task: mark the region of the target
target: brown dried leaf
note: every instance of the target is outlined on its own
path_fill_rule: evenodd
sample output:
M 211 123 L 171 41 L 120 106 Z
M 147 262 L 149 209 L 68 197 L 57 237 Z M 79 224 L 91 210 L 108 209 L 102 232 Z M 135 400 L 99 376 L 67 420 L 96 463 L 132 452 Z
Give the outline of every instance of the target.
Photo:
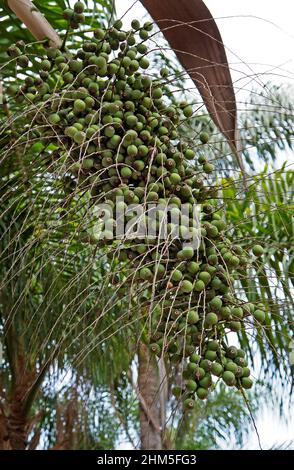
M 186 70 L 196 85 L 213 120 L 228 140 L 233 151 L 237 154 L 237 132 L 236 119 L 237 113 L 235 96 L 225 50 L 219 30 L 210 12 L 202 0 L 140 0 L 160 28 L 165 37 L 176 54 L 180 62 Z

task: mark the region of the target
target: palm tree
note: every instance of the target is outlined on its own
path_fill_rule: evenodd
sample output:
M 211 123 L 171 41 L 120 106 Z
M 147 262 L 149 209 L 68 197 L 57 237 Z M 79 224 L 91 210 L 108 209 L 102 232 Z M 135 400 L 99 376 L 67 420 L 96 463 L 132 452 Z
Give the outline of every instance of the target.
M 39 158 L 42 153 L 38 134 L 28 134 L 25 155 L 20 152 L 14 115 L 25 109 L 10 98 L 1 111 L 1 143 L 3 162 L 1 169 L 1 204 L 4 216 L 1 228 L 1 246 L 3 254 L 1 296 L 1 332 L 5 348 L 5 366 L 1 375 L 4 393 L 1 402 L 0 436 L 2 448 L 36 448 L 42 432 L 46 432 L 47 447 L 64 448 L 113 446 L 118 433 L 108 423 L 112 420 L 123 426 L 125 434 L 136 444 L 138 416 L 135 411 L 139 403 L 140 439 L 142 449 L 195 445 L 195 436 L 191 430 L 200 416 L 211 409 L 213 401 L 189 417 L 174 403 L 166 376 L 167 365 L 162 361 L 156 362 L 145 345 L 140 317 L 133 317 L 139 306 L 126 287 L 126 273 L 114 257 L 112 267 L 106 257 L 107 247 L 99 246 L 95 237 L 95 211 L 86 194 L 75 186 L 75 180 L 54 166 L 54 141 L 52 149 L 53 160 L 43 161 Z M 236 280 L 242 293 L 250 300 L 264 299 L 275 322 L 258 331 L 256 344 L 266 364 L 273 358 L 278 369 L 287 371 L 288 362 L 280 356 L 287 346 L 290 325 L 293 306 L 290 301 L 290 284 L 293 280 L 292 239 L 288 194 L 293 178 L 291 172 L 282 171 L 270 179 L 266 174 L 249 181 L 250 189 L 246 198 L 237 199 L 240 183 L 226 179 L 223 192 L 228 222 L 235 237 L 251 243 L 253 239 L 261 240 L 268 248 L 265 266 L 254 265 L 254 273 L 244 273 Z M 188 64 L 186 55 L 179 51 L 178 41 L 183 32 L 162 21 L 166 12 L 157 7 L 158 2 L 144 1 L 145 5 L 159 25 L 198 88 L 215 123 L 229 140 L 229 151 L 241 158 L 236 143 L 236 109 L 228 67 L 221 42 L 217 42 L 218 58 L 209 56 L 209 67 L 202 63 L 203 51 L 192 50 Z M 203 2 L 197 2 L 201 7 L 195 20 L 208 28 L 204 33 L 190 21 L 189 39 L 193 33 L 196 41 L 187 41 L 185 46 L 202 47 L 205 38 L 206 48 L 210 55 L 219 33 Z M 61 17 L 67 2 L 56 2 L 55 8 L 46 8 L 46 2 L 35 2 L 61 37 L 64 33 L 78 48 L 80 35 L 67 30 L 67 24 Z M 8 44 L 7 24 L 12 25 L 15 40 L 30 40 L 29 34 L 6 8 L 0 24 L 2 45 Z M 113 14 L 113 2 L 104 3 L 100 13 L 94 17 L 89 13 L 85 27 L 92 28 L 109 21 Z M 96 411 L 103 416 L 104 429 L 109 429 L 109 441 L 99 434 L 99 442 L 94 436 Z M 206 116 L 190 121 L 195 130 L 209 128 L 218 133 Z M 14 65 L 12 60 L 3 70 L 4 91 L 8 88 Z M 273 290 L 273 284 L 268 284 L 268 272 L 273 272 L 284 296 L 282 300 Z M 58 383 L 66 373 L 72 376 L 61 397 L 57 398 Z M 177 422 L 166 426 L 166 413 L 171 405 L 174 409 L 171 416 L 178 412 Z M 249 331 L 241 334 L 241 344 L 251 352 Z M 177 18 L 186 23 L 176 3 L 170 22 Z M 12 137 L 13 159 L 7 159 L 7 145 Z M 179 440 L 182 428 L 191 440 L 190 444 Z M 249 124 L 242 137 L 249 143 L 252 132 Z M 134 363 L 138 360 L 138 388 L 133 376 Z M 288 113 L 283 122 L 282 134 L 286 135 Z M 200 79 L 205 71 L 209 92 Z M 254 217 L 243 218 L 246 209 L 253 211 Z M 276 239 L 272 244 L 272 228 L 277 226 Z M 280 210 L 268 211 L 274 200 Z M 269 128 L 266 124 L 261 130 L 265 138 Z M 241 406 L 235 422 L 245 411 Z M 36 53 L 40 52 L 41 44 L 35 43 Z M 183 133 L 189 138 L 190 129 L 183 129 Z M 213 86 L 214 80 L 227 88 Z M 219 422 L 225 419 L 220 408 Z M 264 192 L 260 211 L 260 191 Z M 105 409 L 114 411 L 110 419 Z M 269 347 L 261 338 L 267 335 Z M 1 60 L 6 63 L 7 57 L 2 53 Z M 223 395 L 220 389 L 215 400 Z M 80 440 L 82 432 L 88 438 Z M 54 423 L 54 412 L 59 417 Z M 276 148 L 269 142 L 273 153 Z

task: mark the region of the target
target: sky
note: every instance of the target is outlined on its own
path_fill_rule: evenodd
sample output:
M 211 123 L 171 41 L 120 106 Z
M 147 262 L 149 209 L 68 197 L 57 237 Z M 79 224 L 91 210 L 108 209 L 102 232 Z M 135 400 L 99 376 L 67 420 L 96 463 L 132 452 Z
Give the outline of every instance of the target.
M 280 0 L 277 7 L 277 2 L 273 0 L 248 0 L 244 1 L 232 0 L 206 0 L 206 4 L 215 18 L 220 30 L 230 63 L 233 80 L 237 89 L 249 86 L 253 79 L 249 79 L 248 75 L 255 75 L 255 80 L 259 79 L 265 82 L 269 79 L 278 83 L 294 81 L 294 32 L 293 28 L 294 0 Z M 123 16 L 128 9 L 129 11 L 124 18 L 124 25 L 129 27 L 131 20 L 135 17 L 144 17 L 145 10 L 139 0 L 117 0 L 116 4 L 118 17 Z M 257 78 L 258 74 L 263 75 Z
M 269 81 L 279 84 L 287 83 L 294 84 L 294 30 L 293 26 L 294 10 L 294 0 L 249 0 L 205 0 L 206 4 L 215 18 L 221 33 L 226 50 L 238 101 L 248 94 L 250 90 L 258 84 L 262 84 Z M 281 421 L 278 411 L 266 408 L 258 415 L 256 423 L 261 440 L 262 448 L 268 449 L 275 444 L 287 441 L 294 440 L 294 413 L 288 413 L 288 424 Z M 116 0 L 117 16 L 120 17 L 130 10 L 124 17 L 124 25 L 126 29 L 133 18 L 142 18 L 146 12 L 139 1 L 129 0 Z M 246 445 L 246 449 L 258 449 L 258 439 L 253 431 Z

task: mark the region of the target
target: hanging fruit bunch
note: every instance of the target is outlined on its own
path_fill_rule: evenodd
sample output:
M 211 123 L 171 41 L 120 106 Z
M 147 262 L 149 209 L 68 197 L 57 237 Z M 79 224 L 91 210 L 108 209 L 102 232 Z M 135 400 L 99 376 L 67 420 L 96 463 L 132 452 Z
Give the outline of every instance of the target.
M 204 133 L 199 135 L 196 151 L 181 140 L 179 129 L 181 122 L 193 116 L 193 107 L 184 101 L 176 105 L 170 101 L 172 78 L 165 67 L 156 75 L 153 70 L 149 73 L 148 42 L 153 26 L 149 21 L 142 25 L 134 19 L 131 30 L 125 32 L 121 21 L 117 21 L 108 29 L 96 29 L 90 39 L 85 39 L 79 50 L 48 48 L 38 64 L 40 73 L 28 75 L 20 87 L 11 86 L 10 90 L 17 102 L 23 106 L 24 143 L 29 138 L 39 139 L 43 144 L 42 155 L 52 171 L 61 170 L 81 187 L 89 191 L 95 204 L 105 203 L 109 206 L 111 214 L 105 223 L 104 240 L 116 247 L 119 260 L 129 269 L 131 283 L 140 286 L 143 302 L 148 302 L 147 319 L 150 348 L 158 356 L 163 356 L 171 365 L 171 372 L 182 362 L 184 369 L 182 382 L 174 388 L 174 396 L 181 397 L 187 409 L 193 408 L 195 397 L 206 398 L 216 379 L 221 378 L 227 385 L 246 389 L 252 386 L 248 364 L 242 350 L 227 344 L 228 331 L 239 332 L 247 324 L 262 324 L 265 318 L 264 306 L 250 304 L 234 295 L 234 274 L 248 266 L 248 256 L 244 249 L 230 240 L 222 213 L 214 203 L 218 188 L 209 183 L 209 176 L 215 168 L 202 154 L 197 159 L 197 148 L 208 142 L 209 136 Z M 143 222 L 150 222 L 156 235 L 130 238 L 126 235 L 118 244 L 111 237 L 117 223 L 113 215 L 118 214 L 130 221 L 129 205 L 144 207 Z M 164 238 L 157 236 L 162 220 L 151 218 L 148 207 L 150 203 L 163 208 L 169 207 L 172 215 L 181 221 L 177 223 L 168 215 Z M 29 57 L 23 44 L 9 46 L 8 55 L 15 59 L 18 67 L 29 67 Z M 65 16 L 73 28 L 83 19 L 83 4 L 77 1 L 73 10 L 65 10 Z M 200 225 L 195 224 L 194 206 L 200 207 Z M 262 246 L 253 246 L 253 252 L 257 257 L 263 254 Z M 187 215 L 182 215 L 183 204 L 188 208 Z M 198 245 L 188 242 L 199 238 Z

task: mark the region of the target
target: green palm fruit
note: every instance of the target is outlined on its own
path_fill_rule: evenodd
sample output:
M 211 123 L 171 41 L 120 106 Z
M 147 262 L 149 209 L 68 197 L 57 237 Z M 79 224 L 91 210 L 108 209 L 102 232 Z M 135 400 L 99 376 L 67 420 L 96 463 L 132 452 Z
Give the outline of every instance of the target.
M 79 1 L 74 4 L 74 12 L 78 13 L 80 14 L 84 12 L 84 4 L 80 1 Z
M 18 65 L 22 68 L 27 68 L 29 64 L 29 60 L 27 56 L 26 55 L 22 55 L 18 57 L 17 58 L 17 65 Z
M 94 29 L 94 37 L 99 40 L 103 40 L 105 36 L 105 31 L 103 29 L 99 28 L 98 27 L 95 31 Z
M 207 350 L 205 354 L 205 359 L 207 359 L 211 361 L 214 361 L 216 359 L 217 355 L 216 351 L 208 350 Z
M 175 269 L 172 274 L 171 279 L 172 281 L 176 282 L 180 282 L 182 280 L 183 276 L 182 272 L 180 270 L 176 269 Z
M 188 323 L 193 325 L 194 324 L 198 322 L 199 320 L 199 316 L 197 312 L 198 311 L 192 310 L 188 312 L 187 319 Z
M 132 172 L 131 168 L 127 167 L 123 167 L 122 169 L 121 167 L 120 173 L 123 178 L 130 178 L 132 176 Z
M 212 366 L 211 373 L 212 371 L 212 374 L 218 377 L 220 377 L 221 376 L 223 372 L 223 368 L 222 365 L 217 362 L 214 362 Z
M 138 121 L 138 118 L 134 115 L 129 115 L 128 117 L 127 115 L 126 121 L 126 125 L 127 123 L 128 127 L 133 128 L 137 125 Z
M 209 305 L 212 310 L 219 311 L 222 307 L 222 299 L 220 297 L 216 296 L 209 302 Z
M 121 137 L 118 135 L 116 134 L 110 138 L 108 142 L 107 147 L 111 149 L 116 149 L 119 145 L 121 141 Z
M 191 261 L 193 262 L 189 262 L 187 266 L 187 269 L 190 274 L 194 275 L 199 271 L 200 267 L 199 263 L 195 262 Z
M 199 382 L 200 387 L 204 388 L 205 389 L 209 389 L 212 384 L 212 380 L 211 375 L 210 373 L 206 373 L 205 375 Z
M 78 130 L 77 128 L 73 126 L 70 126 L 65 128 L 65 135 L 73 139 L 75 134 Z
M 236 364 L 232 361 L 227 361 L 225 365 L 225 370 L 227 370 L 233 373 L 234 375 L 237 372 L 238 368 L 237 364 Z
M 11 57 L 16 57 L 20 56 L 22 52 L 21 51 L 16 45 L 13 45 L 9 46 L 7 50 L 7 54 Z
M 201 358 L 200 355 L 199 355 L 195 353 L 196 354 L 194 354 L 190 357 L 190 361 L 197 364 L 199 363 Z
M 217 315 L 213 312 L 209 312 L 209 313 L 205 315 L 205 324 L 208 328 L 209 327 L 216 325 L 218 321 L 218 319 Z
M 165 67 L 161 69 L 160 72 L 161 77 L 165 78 L 169 76 L 169 72 L 170 73 L 168 68 Z
M 137 49 L 138 53 L 142 54 L 146 54 L 148 52 L 148 48 L 147 47 L 144 43 L 141 43 L 137 45 Z
M 252 303 L 248 303 L 243 305 L 244 313 L 248 314 L 248 315 L 253 313 L 254 312 L 254 308 L 255 308 L 253 304 Z
M 219 277 L 215 276 L 217 277 L 214 277 L 211 283 L 211 287 L 217 290 L 218 289 L 222 286 L 222 283 Z
M 163 277 L 165 275 L 166 269 L 164 265 L 159 263 L 157 263 L 154 267 L 154 273 L 156 273 L 157 277 Z
M 193 289 L 193 285 L 190 281 L 186 280 L 183 280 L 181 283 L 180 288 L 180 292 L 185 293 L 191 293 Z
M 148 268 L 144 267 L 145 268 L 141 268 L 139 274 L 141 279 L 145 280 L 149 280 L 153 279 L 153 275 L 152 271 Z
M 201 142 L 201 143 L 206 144 L 209 140 L 209 134 L 206 132 L 201 132 L 199 136 L 199 138 Z
M 197 365 L 197 370 L 195 372 L 195 377 L 198 381 L 202 379 L 205 375 L 206 372 L 204 368 L 199 366 L 199 365 L 195 364 Z M 208 362 L 210 362 L 209 360 Z
M 160 356 L 161 350 L 161 349 L 159 345 L 160 344 L 154 343 L 150 345 L 150 349 L 154 354 L 158 356 L 159 354 Z
M 199 164 L 203 164 L 202 165 L 206 163 L 207 163 L 207 157 L 203 156 L 205 155 L 200 155 L 198 158 L 198 160 Z
M 219 342 L 215 340 L 210 340 L 207 344 L 207 348 L 212 351 L 217 351 L 219 348 Z
M 86 108 L 86 105 L 84 101 L 80 99 L 78 99 L 74 101 L 74 108 L 73 106 L 74 112 L 79 113 L 83 112 Z
M 180 183 L 181 181 L 181 177 L 180 175 L 176 173 L 172 173 L 169 178 L 172 185 L 176 185 Z
M 193 354 L 193 353 L 195 349 L 196 348 L 192 345 L 188 344 L 186 344 L 184 351 L 185 358 L 186 357 L 192 356 L 190 355 Z
M 216 227 L 217 227 L 218 230 L 221 231 L 225 230 L 226 226 L 226 223 L 222 220 L 215 220 L 211 222 L 212 225 Z
M 141 57 L 139 61 L 139 64 L 141 68 L 145 70 L 146 68 L 147 70 L 150 64 L 149 60 L 145 57 Z
M 243 375 L 243 370 L 241 366 L 237 366 L 237 369 L 235 373 L 235 377 L 237 378 L 241 378 Z
M 198 282 L 197 280 L 194 286 L 194 289 L 199 292 L 204 290 L 205 288 L 205 284 L 202 280 L 198 280 Z
M 45 59 L 41 62 L 40 67 L 41 69 L 45 71 L 50 71 L 51 67 L 51 62 L 49 60 Z
M 146 201 L 149 202 L 154 202 L 158 201 L 158 194 L 156 192 L 152 191 L 150 191 L 146 196 Z
M 189 364 L 187 366 L 187 370 L 189 374 L 195 376 L 195 374 L 197 370 L 197 364 L 193 362 L 189 362 Z
M 129 145 L 127 148 L 127 153 L 128 155 L 133 157 L 137 155 L 138 153 L 138 148 L 134 145 Z
M 183 113 L 186 118 L 188 118 L 192 116 L 193 114 L 193 110 L 192 106 L 188 105 L 189 106 L 185 106 L 183 109 Z
M 211 280 L 211 276 L 208 272 L 204 271 L 202 271 L 203 272 L 200 272 L 198 277 L 200 278 L 198 279 L 202 281 L 206 284 L 204 285 L 208 285 Z
M 63 18 L 67 20 L 68 21 L 69 21 L 73 18 L 74 14 L 74 11 L 72 9 L 68 8 L 63 11 Z
M 241 380 L 242 387 L 246 389 L 250 389 L 252 387 L 253 383 L 252 379 L 249 377 L 242 377 Z
M 163 93 L 161 88 L 157 87 L 152 90 L 152 95 L 153 99 L 160 99 L 162 97 Z
M 135 169 L 135 170 L 139 171 L 143 171 L 145 167 L 145 165 L 144 161 L 140 160 L 136 160 L 133 164 L 133 166 Z
M 82 131 L 83 129 L 83 125 L 79 122 L 77 122 L 73 124 L 73 128 L 74 126 L 78 131 Z
M 54 113 L 49 115 L 48 120 L 50 124 L 55 125 L 59 123 L 61 119 L 59 114 L 58 113 Z
M 148 31 L 147 31 L 143 28 L 142 28 L 139 33 L 140 38 L 145 41 L 146 40 L 147 40 L 149 36 Z
M 232 330 L 230 331 L 239 332 L 242 328 L 241 322 L 237 321 L 230 321 L 228 325 L 228 327 Z
M 227 385 L 232 386 L 236 384 L 236 379 L 234 373 L 233 373 L 230 371 L 226 371 L 222 374 L 222 378 Z
M 192 247 L 185 247 L 177 253 L 177 258 L 180 260 L 187 260 L 193 258 L 194 254 L 194 251 Z
M 226 356 L 231 359 L 235 359 L 236 358 L 238 353 L 238 349 L 234 346 L 230 346 L 227 350 L 226 352 Z
M 186 383 L 186 387 L 189 392 L 194 392 L 196 390 L 197 386 L 196 382 L 193 380 L 188 380 Z
M 113 137 L 114 134 L 115 136 L 115 128 L 112 126 L 107 126 L 104 130 L 104 135 L 109 138 Z
M 212 368 L 212 362 L 210 360 L 206 359 L 205 359 L 200 362 L 200 368 L 204 369 L 205 372 L 210 372 Z
M 243 373 L 242 374 L 243 377 L 246 378 L 250 376 L 250 369 L 247 367 L 243 367 L 242 370 Z
M 262 246 L 260 245 L 255 245 L 252 247 L 252 251 L 255 256 L 262 256 L 264 254 L 264 250 Z
M 139 30 L 141 26 L 139 20 L 135 19 L 133 21 L 132 19 L 131 26 L 132 28 L 137 31 L 138 30 Z
M 195 156 L 195 152 L 191 149 L 187 149 L 184 154 L 185 158 L 189 160 L 193 160 Z
M 193 409 L 195 405 L 195 403 L 193 399 L 189 398 L 185 400 L 184 400 L 183 404 L 185 409 L 186 410 L 188 411 Z
M 259 309 L 258 309 L 253 312 L 253 316 L 255 319 L 256 320 L 261 323 L 264 323 L 265 319 L 265 312 Z
M 208 390 L 204 388 L 201 388 L 201 387 L 197 389 L 196 393 L 199 399 L 203 400 L 207 398 L 208 394 Z
M 94 160 L 91 158 L 85 158 L 82 163 L 82 168 L 85 169 L 90 169 L 92 168 L 94 164 Z
M 74 136 L 74 138 L 73 138 L 75 142 L 79 145 L 80 145 L 85 142 L 86 138 L 86 136 L 85 132 L 81 131 L 77 131 Z
M 204 164 L 203 167 L 203 171 L 208 174 L 211 174 L 214 170 L 214 165 L 208 162 Z
M 218 256 L 215 254 L 213 254 L 207 257 L 209 258 L 207 260 L 210 265 L 214 265 L 214 266 L 218 264 Z
M 243 317 L 243 309 L 240 307 L 233 307 L 231 310 L 231 312 L 232 318 L 237 319 L 242 319 Z

